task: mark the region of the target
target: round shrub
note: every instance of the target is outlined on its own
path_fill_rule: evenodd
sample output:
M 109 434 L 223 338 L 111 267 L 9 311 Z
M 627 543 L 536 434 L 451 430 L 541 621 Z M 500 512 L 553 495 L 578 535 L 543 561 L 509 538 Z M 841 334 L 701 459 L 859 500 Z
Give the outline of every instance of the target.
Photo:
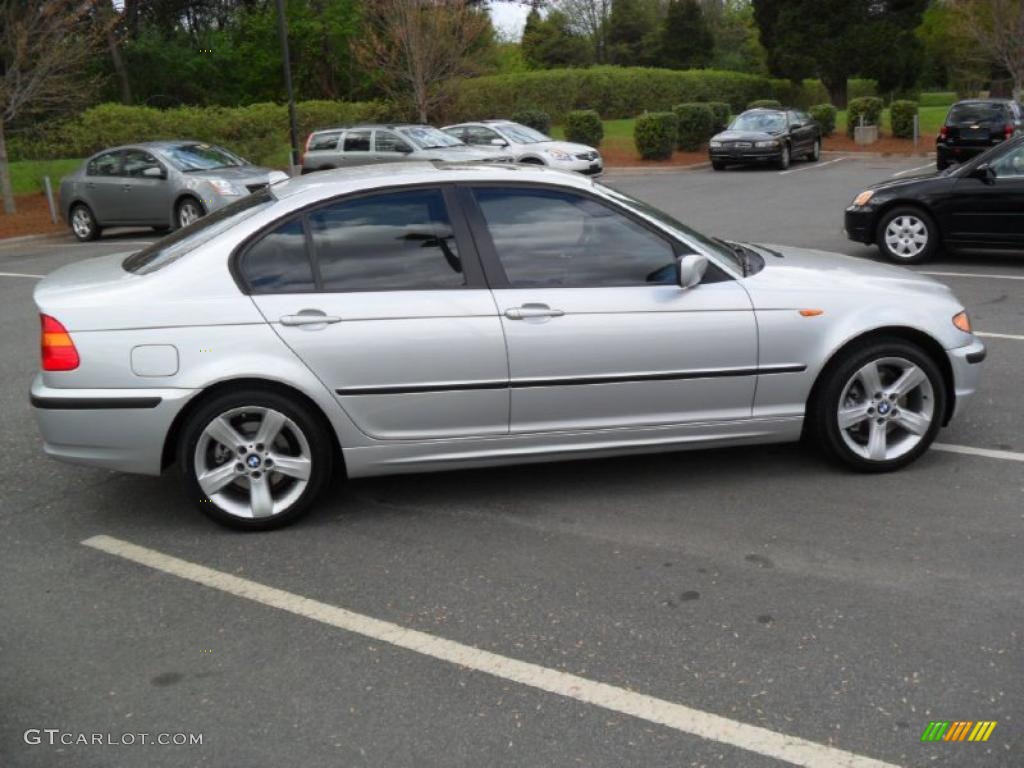
M 747 109 L 765 108 L 768 109 L 779 109 L 783 106 L 778 100 L 772 99 L 761 99 L 748 102 Z
M 542 110 L 534 109 L 522 109 L 513 113 L 511 119 L 515 122 L 528 126 L 546 135 L 550 135 L 551 117 L 548 113 Z
M 715 120 L 714 131 L 718 132 L 723 130 L 727 127 L 731 113 L 731 107 L 729 103 L 721 101 L 711 101 L 707 103 L 714 114 Z
M 862 97 L 849 100 L 847 110 L 847 136 L 854 137 L 854 128 L 861 124 L 861 116 L 865 125 L 871 125 L 880 126 L 883 106 L 883 99 L 876 97 Z
M 642 159 L 655 160 L 669 159 L 676 144 L 679 120 L 675 112 L 652 112 L 643 114 L 636 119 L 634 130 L 634 142 L 637 150 Z
M 673 110 L 678 119 L 678 129 L 677 140 L 679 149 L 687 151 L 695 151 L 715 133 L 715 117 L 711 107 L 704 103 L 686 103 L 675 106 Z
M 834 133 L 835 129 L 837 110 L 832 104 L 818 104 L 811 107 L 808 110 L 811 117 L 821 125 L 822 136 L 830 136 Z
M 565 123 L 565 137 L 567 141 L 578 143 L 598 148 L 603 138 L 603 124 L 599 115 L 595 110 L 575 110 L 567 113 Z
M 897 138 L 913 138 L 914 119 L 918 112 L 918 103 L 910 100 L 896 100 L 891 103 L 890 112 L 892 135 Z

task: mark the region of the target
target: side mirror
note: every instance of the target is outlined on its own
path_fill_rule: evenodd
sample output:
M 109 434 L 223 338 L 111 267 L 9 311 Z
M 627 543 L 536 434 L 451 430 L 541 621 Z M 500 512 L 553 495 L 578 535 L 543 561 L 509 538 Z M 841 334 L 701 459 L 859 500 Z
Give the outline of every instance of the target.
M 151 166 L 146 168 L 142 172 L 142 176 L 148 178 L 154 178 L 161 179 L 166 178 L 166 173 L 160 166 Z
M 988 163 L 982 163 L 970 171 L 969 177 L 978 179 L 987 184 L 993 183 L 997 176 L 996 170 Z
M 701 254 L 688 254 L 681 257 L 678 261 L 679 284 L 682 289 L 689 289 L 697 286 L 702 280 L 707 268 L 708 264 L 707 258 Z
M 490 141 L 491 146 L 503 147 L 507 147 L 509 143 L 500 138 L 495 138 Z

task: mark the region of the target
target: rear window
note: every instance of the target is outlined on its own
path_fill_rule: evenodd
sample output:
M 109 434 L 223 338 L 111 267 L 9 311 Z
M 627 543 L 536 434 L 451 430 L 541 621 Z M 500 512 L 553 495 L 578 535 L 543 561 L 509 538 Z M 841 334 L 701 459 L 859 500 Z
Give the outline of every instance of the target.
M 121 266 L 128 272 L 141 275 L 149 274 L 162 268 L 225 231 L 274 204 L 276 200 L 269 189 L 264 189 L 241 199 L 225 207 L 205 216 L 161 239 L 125 259 Z
M 997 122 L 1005 120 L 1007 115 L 1005 106 L 1000 104 L 969 104 L 953 105 L 946 122 L 953 125 L 970 123 L 991 122 Z

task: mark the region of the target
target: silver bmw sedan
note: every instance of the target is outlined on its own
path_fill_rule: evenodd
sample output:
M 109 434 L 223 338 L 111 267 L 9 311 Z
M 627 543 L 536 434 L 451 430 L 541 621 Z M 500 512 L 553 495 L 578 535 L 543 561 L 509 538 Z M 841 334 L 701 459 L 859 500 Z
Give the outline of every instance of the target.
M 246 530 L 289 523 L 308 511 L 335 471 L 354 477 L 618 454 L 811 439 L 839 463 L 864 472 L 894 470 L 918 458 L 974 392 L 985 351 L 957 298 L 942 284 L 904 269 L 822 252 L 708 238 L 650 206 L 579 175 L 530 166 L 448 165 L 420 162 L 328 172 L 289 180 L 244 197 L 136 253 L 99 257 L 62 268 L 40 282 L 34 296 L 42 323 L 42 369 L 31 387 L 31 402 L 50 457 L 77 463 L 155 476 L 176 463 L 189 499 L 216 521 Z

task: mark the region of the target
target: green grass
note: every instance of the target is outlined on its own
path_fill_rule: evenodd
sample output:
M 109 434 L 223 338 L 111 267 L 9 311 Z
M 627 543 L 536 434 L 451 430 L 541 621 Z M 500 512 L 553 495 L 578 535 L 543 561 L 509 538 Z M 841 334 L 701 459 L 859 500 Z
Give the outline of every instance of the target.
M 603 121 L 605 139 L 632 139 L 635 122 L 635 118 L 629 118 L 627 119 L 607 120 Z M 552 126 L 551 132 L 552 138 L 563 140 L 565 138 L 563 126 Z
M 926 137 L 937 133 L 943 122 L 948 111 L 948 106 L 930 106 L 919 108 L 920 136 Z M 847 115 L 846 110 L 841 110 L 837 113 L 836 126 L 836 133 L 844 133 L 847 125 Z M 889 109 L 884 109 L 882 116 L 882 129 L 887 135 L 891 130 Z
M 923 92 L 919 94 L 918 103 L 923 107 L 948 107 L 958 100 L 958 95 L 954 92 Z
M 80 166 L 83 160 L 77 159 L 62 159 L 58 160 L 30 161 L 16 161 L 9 164 L 13 190 L 15 195 L 31 194 L 41 192 L 43 188 L 43 177 L 48 175 L 55 192 L 59 187 L 61 177 L 70 173 Z

